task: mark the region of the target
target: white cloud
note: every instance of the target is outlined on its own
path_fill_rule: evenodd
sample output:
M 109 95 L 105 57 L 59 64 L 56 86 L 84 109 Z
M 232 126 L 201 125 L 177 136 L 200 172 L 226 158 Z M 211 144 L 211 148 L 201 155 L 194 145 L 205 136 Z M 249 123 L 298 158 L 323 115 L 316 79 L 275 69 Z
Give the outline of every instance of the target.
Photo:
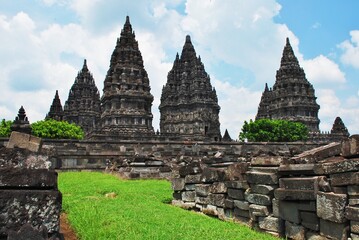
M 216 90 L 220 107 L 221 107 L 220 114 L 221 131 L 223 135 L 226 128 L 229 132 L 229 133 L 233 139 L 237 139 L 242 126 L 245 121 L 254 120 L 256 114 L 260 99 L 262 93 L 258 91 L 252 91 L 246 88 L 233 86 L 229 82 L 225 82 L 212 78 L 211 81 Z
M 341 61 L 345 64 L 350 65 L 356 68 L 359 68 L 359 30 L 354 30 L 350 32 L 351 38 L 351 40 L 347 40 L 341 43 L 339 46 L 343 51 L 343 53 L 341 57 Z
M 337 84 L 338 83 L 342 84 L 346 82 L 345 75 L 339 68 L 339 66 L 334 62 L 328 58 L 322 55 L 320 55 L 312 59 L 306 60 L 305 59 L 302 63 L 303 67 L 305 70 L 308 80 L 319 85 L 320 84 L 324 84 L 333 83 Z

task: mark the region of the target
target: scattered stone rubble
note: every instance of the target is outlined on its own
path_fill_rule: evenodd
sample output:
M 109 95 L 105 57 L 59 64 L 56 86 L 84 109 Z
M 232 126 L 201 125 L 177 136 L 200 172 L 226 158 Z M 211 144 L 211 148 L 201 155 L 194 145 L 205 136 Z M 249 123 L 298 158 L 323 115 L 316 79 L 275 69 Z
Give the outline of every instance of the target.
M 172 179 L 173 197 L 173 204 L 185 208 L 216 216 L 224 220 L 234 220 L 248 225 L 255 229 L 290 239 L 359 239 L 359 135 L 355 135 L 340 143 L 334 143 L 304 152 L 293 157 L 286 154 L 249 156 L 229 165 L 222 162 L 223 156 L 210 162 L 204 160 L 188 164 L 179 169 L 179 177 Z
M 41 149 L 41 139 L 29 135 L 24 133 L 13 132 L 6 147 L 0 146 L 0 239 L 60 239 L 59 225 L 62 197 L 57 186 L 57 173 L 53 170 L 49 169 L 51 163 L 48 156 L 51 150 Z

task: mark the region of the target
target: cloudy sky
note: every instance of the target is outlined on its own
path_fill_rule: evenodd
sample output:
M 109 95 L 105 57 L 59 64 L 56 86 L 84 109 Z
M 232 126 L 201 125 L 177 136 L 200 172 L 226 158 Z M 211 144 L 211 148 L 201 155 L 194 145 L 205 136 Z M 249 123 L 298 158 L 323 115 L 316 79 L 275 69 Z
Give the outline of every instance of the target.
M 162 87 L 166 81 L 167 73 L 171 69 L 176 53 L 181 52 L 187 33 L 191 36 L 197 54 L 201 56 L 207 72 L 211 77 L 212 85 L 216 88 L 221 108 L 220 117 L 222 133 L 227 128 L 233 139 L 237 137 L 244 120 L 254 119 L 263 89 L 266 81 L 271 87 L 274 83 L 286 37 L 290 38 L 291 44 L 308 79 L 314 86 L 320 107 L 319 116 L 321 120 L 320 129 L 325 132 L 330 130 L 336 116 L 341 116 L 351 134 L 359 133 L 359 16 L 357 12 L 359 1 L 355 0 L 144 0 L 130 1 L 110 0 L 0 0 L 0 119 L 14 119 L 20 106 L 23 105 L 31 122 L 43 119 L 48 111 L 56 90 L 58 90 L 63 105 L 85 57 L 101 94 L 106 73 L 108 69 L 111 55 L 127 14 L 129 15 L 144 61 L 145 68 L 149 75 L 152 92 L 155 98 L 152 110 L 154 114 L 154 128 L 159 129 L 159 117 L 158 106 Z

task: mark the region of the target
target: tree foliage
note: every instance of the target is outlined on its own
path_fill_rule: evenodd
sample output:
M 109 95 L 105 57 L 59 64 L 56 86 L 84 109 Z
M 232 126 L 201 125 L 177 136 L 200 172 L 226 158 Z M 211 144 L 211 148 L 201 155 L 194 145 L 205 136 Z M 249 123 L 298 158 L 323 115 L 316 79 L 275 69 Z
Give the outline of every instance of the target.
M 11 133 L 11 129 L 10 128 L 13 122 L 14 121 L 2 119 L 1 123 L 0 124 L 0 137 L 9 137 Z
M 306 140 L 309 132 L 307 127 L 302 123 L 283 120 L 260 119 L 255 121 L 250 120 L 250 122 L 245 121 L 239 136 L 240 141 L 245 141 L 246 138 L 250 142 L 288 142 Z
M 57 121 L 52 119 L 48 119 L 46 120 L 38 121 L 32 124 L 31 123 L 32 130 L 32 134 L 39 137 L 43 138 L 58 139 L 83 139 L 84 135 L 84 133 L 80 126 L 77 125 L 73 123 L 69 123 L 65 121 Z

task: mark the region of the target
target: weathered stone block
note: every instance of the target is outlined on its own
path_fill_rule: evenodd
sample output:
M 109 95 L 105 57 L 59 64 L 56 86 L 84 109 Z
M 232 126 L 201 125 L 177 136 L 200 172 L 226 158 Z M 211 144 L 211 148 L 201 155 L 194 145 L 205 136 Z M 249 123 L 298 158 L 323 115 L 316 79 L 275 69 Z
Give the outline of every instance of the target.
M 14 148 L 16 147 L 26 149 L 33 152 L 38 152 L 41 146 L 42 142 L 41 138 L 36 137 L 28 134 L 14 131 L 12 131 L 9 140 L 7 144 L 7 148 Z
M 196 195 L 201 197 L 205 197 L 209 195 L 210 191 L 210 184 L 196 184 L 195 189 Z
M 345 217 L 350 220 L 352 220 L 359 221 L 359 207 L 357 207 L 347 206 L 345 210 Z
M 350 231 L 354 233 L 359 234 L 359 221 L 350 221 Z
M 227 192 L 227 188 L 225 184 L 223 183 L 225 182 L 215 182 L 211 185 L 210 185 L 209 189 L 211 193 L 225 193 Z
M 329 158 L 330 162 L 325 162 L 321 164 L 321 166 L 323 174 L 329 174 L 346 172 L 353 171 L 359 171 L 359 158 L 347 159 L 342 158 L 344 157 L 336 157 L 334 158 Z
M 347 195 L 341 194 L 328 193 L 318 192 L 317 197 L 317 214 L 320 218 L 334 222 L 338 223 L 342 223 L 346 221 L 345 216 L 345 208 L 347 200 Z
M 209 196 L 208 196 L 210 204 L 213 205 L 220 207 L 224 207 L 225 199 L 226 199 L 226 195 L 224 194 L 209 194 Z
M 225 185 L 229 188 L 244 189 L 248 189 L 249 187 L 248 182 L 246 181 L 228 181 L 224 183 L 226 184 Z
M 236 189 L 228 188 L 227 193 L 229 197 L 235 199 L 240 200 L 244 200 L 244 190 L 240 189 Z
M 342 155 L 345 157 L 350 157 L 354 156 L 359 155 L 359 135 L 353 135 L 348 139 L 343 141 L 342 144 L 342 149 L 341 147 Z
M 279 200 L 275 199 L 272 199 L 272 208 L 273 216 L 275 217 L 279 217 Z
M 314 174 L 315 164 L 290 164 L 286 165 L 280 165 L 279 170 L 278 168 L 278 173 L 280 176 L 295 175 L 312 175 Z
M 333 190 L 331 191 L 337 194 L 348 194 L 347 190 L 348 189 L 344 186 L 340 187 L 334 187 L 330 188 Z
M 200 164 L 197 162 L 192 162 L 188 164 L 187 165 L 180 168 L 179 169 L 179 175 L 182 177 L 184 177 L 188 175 L 194 175 L 202 172 L 202 170 Z
M 195 175 L 189 175 L 185 176 L 185 183 L 201 183 L 201 175 L 199 174 Z
M 283 160 L 283 157 L 281 156 L 256 156 L 258 157 L 253 157 L 251 160 L 251 165 L 253 166 L 257 165 L 266 166 L 279 166 Z
M 300 224 L 301 220 L 300 215 L 300 211 L 310 211 L 315 212 L 316 210 L 316 205 L 314 201 L 299 201 L 301 202 L 295 201 L 279 201 L 279 214 L 280 218 L 298 224 Z
M 260 194 L 252 193 L 251 192 L 247 190 L 245 194 L 245 200 L 246 200 L 251 203 L 255 204 L 268 206 L 271 205 L 271 200 L 272 200 L 270 196 Z
M 203 207 L 201 211 L 205 214 L 207 215 L 218 216 L 218 214 L 217 207 L 212 205 L 208 205 L 204 207 Z
M 252 185 L 251 188 L 251 192 L 265 195 L 273 195 L 274 189 L 276 189 L 272 186 L 266 185 Z
M 271 231 L 280 233 L 282 232 L 284 227 L 284 221 L 276 217 L 269 216 L 267 217 L 259 217 L 258 219 L 259 227 L 264 230 L 267 231 Z
M 184 209 L 188 209 L 187 210 L 195 208 L 195 203 L 193 202 L 184 202 L 180 200 L 172 200 L 172 205 L 180 207 Z
M 186 192 L 182 192 L 182 200 L 186 202 L 194 202 L 195 200 L 195 191 L 184 191 Z
M 353 196 L 359 196 L 359 186 L 348 186 L 347 189 L 348 195 Z
M 305 240 L 306 238 L 305 239 L 306 232 L 304 227 L 299 225 L 294 224 L 290 222 L 286 221 L 285 224 L 285 233 L 286 237 L 287 237 L 294 240 Z
M 269 214 L 269 210 L 267 206 L 258 205 L 254 204 L 250 204 L 252 205 L 249 205 L 249 212 L 252 219 L 255 219 L 257 217 L 261 217 L 268 216 Z
M 244 162 L 242 163 L 236 163 L 229 166 L 228 167 L 226 173 L 228 180 L 233 181 L 237 180 L 241 180 L 245 179 L 245 175 L 244 174 L 248 169 L 249 163 Z
M 299 178 L 283 178 L 279 179 L 279 188 L 288 189 L 307 190 L 318 190 L 318 177 L 303 177 Z
M 202 173 L 201 177 L 201 181 L 205 183 L 222 182 L 226 180 L 226 176 L 225 171 L 221 169 L 211 168 L 205 168 Z
M 197 203 L 200 204 L 205 205 L 210 204 L 210 201 L 208 197 L 195 197 L 195 201 L 197 205 Z
M 276 199 L 281 200 L 285 200 L 289 201 L 294 200 L 315 200 L 316 198 L 316 194 L 314 191 L 310 190 L 299 190 L 285 189 L 279 188 L 274 191 L 274 195 Z
M 359 207 L 359 196 L 357 196 L 353 197 L 355 196 L 349 198 L 349 205 L 351 206 L 355 206 Z
M 172 197 L 173 195 L 173 199 L 177 200 L 181 200 L 182 198 L 182 192 L 173 192 Z
M 61 208 L 61 201 L 62 197 L 60 191 L 50 190 L 0 190 L 0 219 L 5 219 L 9 216 L 11 216 L 11 221 L 0 221 L 0 235 L 6 235 L 7 231 L 11 229 L 15 231 L 19 230 L 22 225 L 26 223 L 29 223 L 38 228 L 43 224 L 47 229 L 49 233 L 55 232 L 59 232 L 59 219 Z
M 320 234 L 332 239 L 336 239 L 340 240 L 343 239 L 347 239 L 348 231 L 348 225 L 344 223 L 336 223 L 329 221 L 321 219 L 320 220 Z
M 20 168 L 6 167 L 4 168 L 0 168 L 0 188 L 20 188 L 18 187 L 25 188 L 33 188 L 40 189 L 38 188 L 48 189 L 52 189 L 57 188 L 57 174 L 55 171 L 46 169 L 30 169 Z
M 247 172 L 247 180 L 249 183 L 260 184 L 266 185 L 266 184 L 270 185 L 274 185 L 278 184 L 278 178 L 277 174 L 273 173 L 254 172 Z
M 249 210 L 249 203 L 246 201 L 234 200 L 233 202 L 235 207 L 236 207 L 242 210 Z
M 233 213 L 234 217 L 239 218 L 237 217 L 249 218 L 249 211 L 247 210 L 243 210 L 236 208 L 234 208 Z
M 234 201 L 229 199 L 225 199 L 224 206 L 225 208 L 229 208 L 230 209 L 234 207 Z
M 359 171 L 357 172 L 351 172 L 334 174 L 330 175 L 331 183 L 332 186 L 336 186 L 353 185 L 359 185 Z
M 184 178 L 175 178 L 173 179 L 172 180 L 172 189 L 175 191 L 179 191 L 184 190 L 185 186 L 185 182 Z
M 335 142 L 327 145 L 312 149 L 304 152 L 290 159 L 290 163 L 296 163 L 300 164 L 311 163 L 315 163 L 321 160 L 325 159 L 329 157 L 336 156 L 340 155 L 341 151 L 341 144 L 339 143 L 335 143 Z
M 312 230 L 317 231 L 319 230 L 319 219 L 315 213 L 311 212 L 300 212 L 300 216 L 302 223 L 301 221 L 301 225 L 307 228 Z

